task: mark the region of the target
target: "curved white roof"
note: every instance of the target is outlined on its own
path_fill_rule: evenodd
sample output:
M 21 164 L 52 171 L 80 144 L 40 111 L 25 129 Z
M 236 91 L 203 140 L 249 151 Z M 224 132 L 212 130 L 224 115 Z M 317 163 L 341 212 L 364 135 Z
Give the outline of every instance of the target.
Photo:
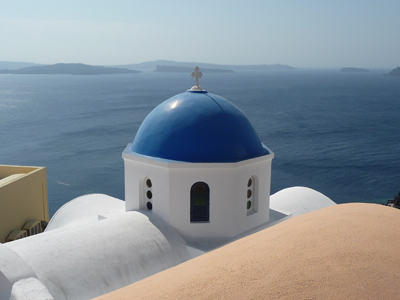
M 78 198 L 65 207 L 56 215 L 52 226 L 61 225 L 42 234 L 36 235 L 9 243 L 5 245 L 31 267 L 39 281 L 43 283 L 55 299 L 88 299 L 114 290 L 176 265 L 191 258 L 184 241 L 170 226 L 153 214 L 147 214 L 133 211 L 114 214 L 104 218 L 93 220 L 93 210 L 89 222 L 83 222 L 83 218 L 76 216 L 75 220 L 81 220 L 67 225 L 63 220 L 68 214 L 68 209 L 83 207 L 97 197 L 90 195 Z M 98 204 L 103 201 L 107 202 L 104 195 L 100 195 Z M 96 213 L 100 212 L 99 204 Z
M 54 215 L 47 226 L 46 231 L 74 224 L 76 225 L 98 220 L 99 215 L 103 216 L 126 212 L 125 211 L 125 202 L 119 199 L 103 194 L 90 194 L 88 195 L 80 196 L 64 204 Z
M 336 205 L 336 203 L 329 198 L 323 194 L 317 191 L 310 188 L 298 186 L 284 189 L 270 196 L 270 207 L 271 209 L 290 214 L 292 217 L 296 216 L 320 209 L 331 206 Z

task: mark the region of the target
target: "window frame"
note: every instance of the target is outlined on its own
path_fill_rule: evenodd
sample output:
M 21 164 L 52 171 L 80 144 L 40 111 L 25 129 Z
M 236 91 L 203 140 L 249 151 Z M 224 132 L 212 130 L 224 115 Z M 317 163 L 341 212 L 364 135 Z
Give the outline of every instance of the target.
M 194 183 L 191 187 L 190 192 L 190 223 L 209 223 L 210 221 L 210 189 L 208 184 L 204 182 L 200 181 Z M 201 196 L 205 196 L 206 204 L 202 210 L 203 206 L 195 206 L 194 203 L 197 200 L 199 200 L 195 198 Z M 199 186 L 201 186 L 205 188 L 205 194 L 195 194 L 195 188 Z M 196 213 L 205 214 L 203 215 L 205 216 L 200 218 L 195 216 L 195 212 Z

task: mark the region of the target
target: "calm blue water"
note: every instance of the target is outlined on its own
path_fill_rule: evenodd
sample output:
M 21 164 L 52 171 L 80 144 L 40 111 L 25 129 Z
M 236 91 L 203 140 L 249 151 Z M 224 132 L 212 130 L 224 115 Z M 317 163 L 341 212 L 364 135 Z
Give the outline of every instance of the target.
M 377 202 L 392 198 L 400 189 L 400 78 L 382 76 L 380 72 L 346 74 L 331 70 L 274 73 L 241 72 L 230 74 L 205 74 L 201 80 L 201 85 L 210 92 L 226 98 L 241 108 L 249 118 L 259 134 L 262 142 L 275 152 L 272 170 L 272 193 L 287 187 L 300 185 L 310 187 L 323 193 L 338 203 L 358 201 Z M 0 75 L 0 164 L 33 165 L 45 166 L 47 170 L 49 204 L 51 216 L 62 205 L 75 197 L 89 193 L 103 193 L 123 199 L 124 191 L 122 151 L 134 138 L 136 132 L 146 115 L 159 103 L 191 87 L 194 83 L 189 74 L 142 73 L 138 74 L 89 76 L 47 75 Z

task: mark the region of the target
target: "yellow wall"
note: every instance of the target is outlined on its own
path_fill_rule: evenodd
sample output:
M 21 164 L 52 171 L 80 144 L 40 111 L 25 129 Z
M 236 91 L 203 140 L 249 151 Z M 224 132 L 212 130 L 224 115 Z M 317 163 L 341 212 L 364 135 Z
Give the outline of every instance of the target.
M 49 221 L 47 186 L 46 169 L 43 167 L 34 167 L 12 166 L 0 165 L 0 243 L 4 243 L 10 232 L 16 229 L 21 229 L 27 221 L 34 220 L 42 220 Z M 20 176 L 7 177 L 16 174 L 23 174 Z

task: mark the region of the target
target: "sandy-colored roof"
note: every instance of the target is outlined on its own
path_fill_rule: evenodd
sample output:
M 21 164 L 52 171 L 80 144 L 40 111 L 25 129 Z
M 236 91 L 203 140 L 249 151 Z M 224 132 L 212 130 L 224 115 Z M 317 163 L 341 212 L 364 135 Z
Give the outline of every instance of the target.
M 400 210 L 380 205 L 355 203 L 333 206 L 293 218 L 225 246 L 114 292 L 95 299 L 111 300 L 116 299 L 295 299 L 400 299 L 400 291 L 398 287 L 400 280 Z

